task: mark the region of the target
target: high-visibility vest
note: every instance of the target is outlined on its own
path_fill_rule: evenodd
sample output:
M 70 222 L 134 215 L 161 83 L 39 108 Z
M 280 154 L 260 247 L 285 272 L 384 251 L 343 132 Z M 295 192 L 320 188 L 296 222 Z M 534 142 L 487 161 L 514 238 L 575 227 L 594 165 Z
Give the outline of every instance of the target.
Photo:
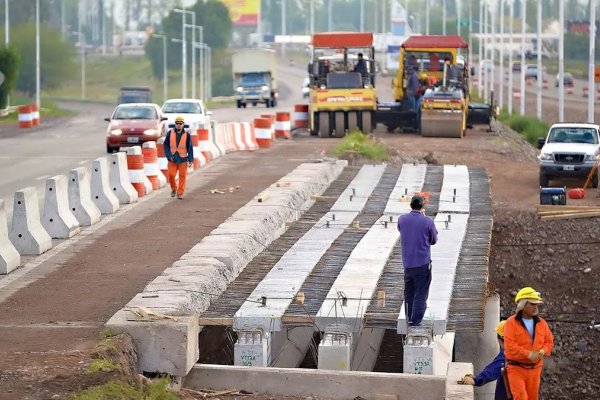
M 188 158 L 187 149 L 187 135 L 185 131 L 182 131 L 181 141 L 180 139 L 179 145 L 177 145 L 176 140 L 176 130 L 172 128 L 170 138 L 170 149 L 172 154 L 179 153 L 180 157 L 184 158 Z

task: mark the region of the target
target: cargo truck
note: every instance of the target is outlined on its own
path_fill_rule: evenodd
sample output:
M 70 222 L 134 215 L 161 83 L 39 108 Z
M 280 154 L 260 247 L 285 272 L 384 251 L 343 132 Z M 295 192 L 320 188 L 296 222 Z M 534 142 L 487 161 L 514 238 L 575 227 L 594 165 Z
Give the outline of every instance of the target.
M 249 103 L 255 106 L 259 103 L 263 103 L 268 107 L 275 107 L 277 102 L 278 93 L 277 78 L 277 61 L 275 51 L 270 49 L 255 48 L 240 50 L 233 54 L 232 59 L 233 86 L 237 108 L 246 107 Z

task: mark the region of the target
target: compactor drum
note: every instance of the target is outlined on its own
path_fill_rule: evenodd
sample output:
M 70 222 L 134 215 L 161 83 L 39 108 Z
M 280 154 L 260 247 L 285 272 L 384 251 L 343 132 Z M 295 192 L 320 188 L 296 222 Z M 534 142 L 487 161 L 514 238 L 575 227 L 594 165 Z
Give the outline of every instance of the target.
M 466 127 L 466 112 L 462 89 L 439 87 L 426 90 L 421 107 L 421 135 L 425 137 L 440 137 L 463 138 Z

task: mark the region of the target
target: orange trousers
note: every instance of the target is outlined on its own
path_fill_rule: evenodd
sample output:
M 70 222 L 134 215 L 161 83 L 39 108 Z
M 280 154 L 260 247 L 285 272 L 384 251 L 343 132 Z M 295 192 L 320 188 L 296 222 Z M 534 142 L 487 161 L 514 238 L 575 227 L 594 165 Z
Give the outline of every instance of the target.
M 187 162 L 180 163 L 176 163 L 169 161 L 168 164 L 168 177 L 170 186 L 173 191 L 176 191 L 177 196 L 181 196 L 184 194 L 186 187 L 186 183 L 188 166 Z M 179 177 L 178 181 L 177 183 L 176 177 L 178 173 Z
M 514 365 L 507 365 L 507 375 L 510 388 L 513 398 L 513 400 L 538 400 L 539 396 L 539 390 L 541 378 L 542 368 L 541 366 L 530 369 Z

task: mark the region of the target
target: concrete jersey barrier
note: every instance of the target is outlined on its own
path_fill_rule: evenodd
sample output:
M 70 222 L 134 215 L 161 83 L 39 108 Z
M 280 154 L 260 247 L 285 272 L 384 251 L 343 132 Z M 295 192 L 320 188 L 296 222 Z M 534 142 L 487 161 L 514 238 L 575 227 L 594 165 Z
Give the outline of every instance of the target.
M 91 180 L 91 190 L 92 200 L 96 205 L 102 214 L 111 214 L 115 212 L 119 209 L 119 200 L 111 190 L 109 179 L 108 163 L 106 157 L 102 157 L 92 161 Z
M 52 238 L 67 239 L 79 233 L 80 229 L 79 223 L 69 208 L 67 180 L 64 175 L 57 175 L 46 180 L 46 193 L 44 203 L 44 211 L 42 224 L 48 233 Z
M 101 212 L 91 199 L 91 184 L 89 172 L 85 167 L 79 167 L 69 171 L 69 181 L 68 188 L 69 206 L 73 214 L 81 226 L 89 226 L 98 222 L 101 218 Z
M 52 248 L 52 239 L 41 224 L 37 193 L 35 187 L 28 187 L 15 192 L 13 210 L 12 228 L 9 234 L 10 240 L 21 255 L 39 255 L 47 251 Z
M 9 238 L 7 223 L 5 201 L 0 199 L 0 274 L 7 274 L 18 267 L 20 264 L 20 254 L 12 243 Z
M 131 183 L 128 176 L 127 157 L 123 151 L 109 155 L 109 181 L 112 192 L 118 199 L 120 204 L 128 204 L 138 202 L 138 193 Z

